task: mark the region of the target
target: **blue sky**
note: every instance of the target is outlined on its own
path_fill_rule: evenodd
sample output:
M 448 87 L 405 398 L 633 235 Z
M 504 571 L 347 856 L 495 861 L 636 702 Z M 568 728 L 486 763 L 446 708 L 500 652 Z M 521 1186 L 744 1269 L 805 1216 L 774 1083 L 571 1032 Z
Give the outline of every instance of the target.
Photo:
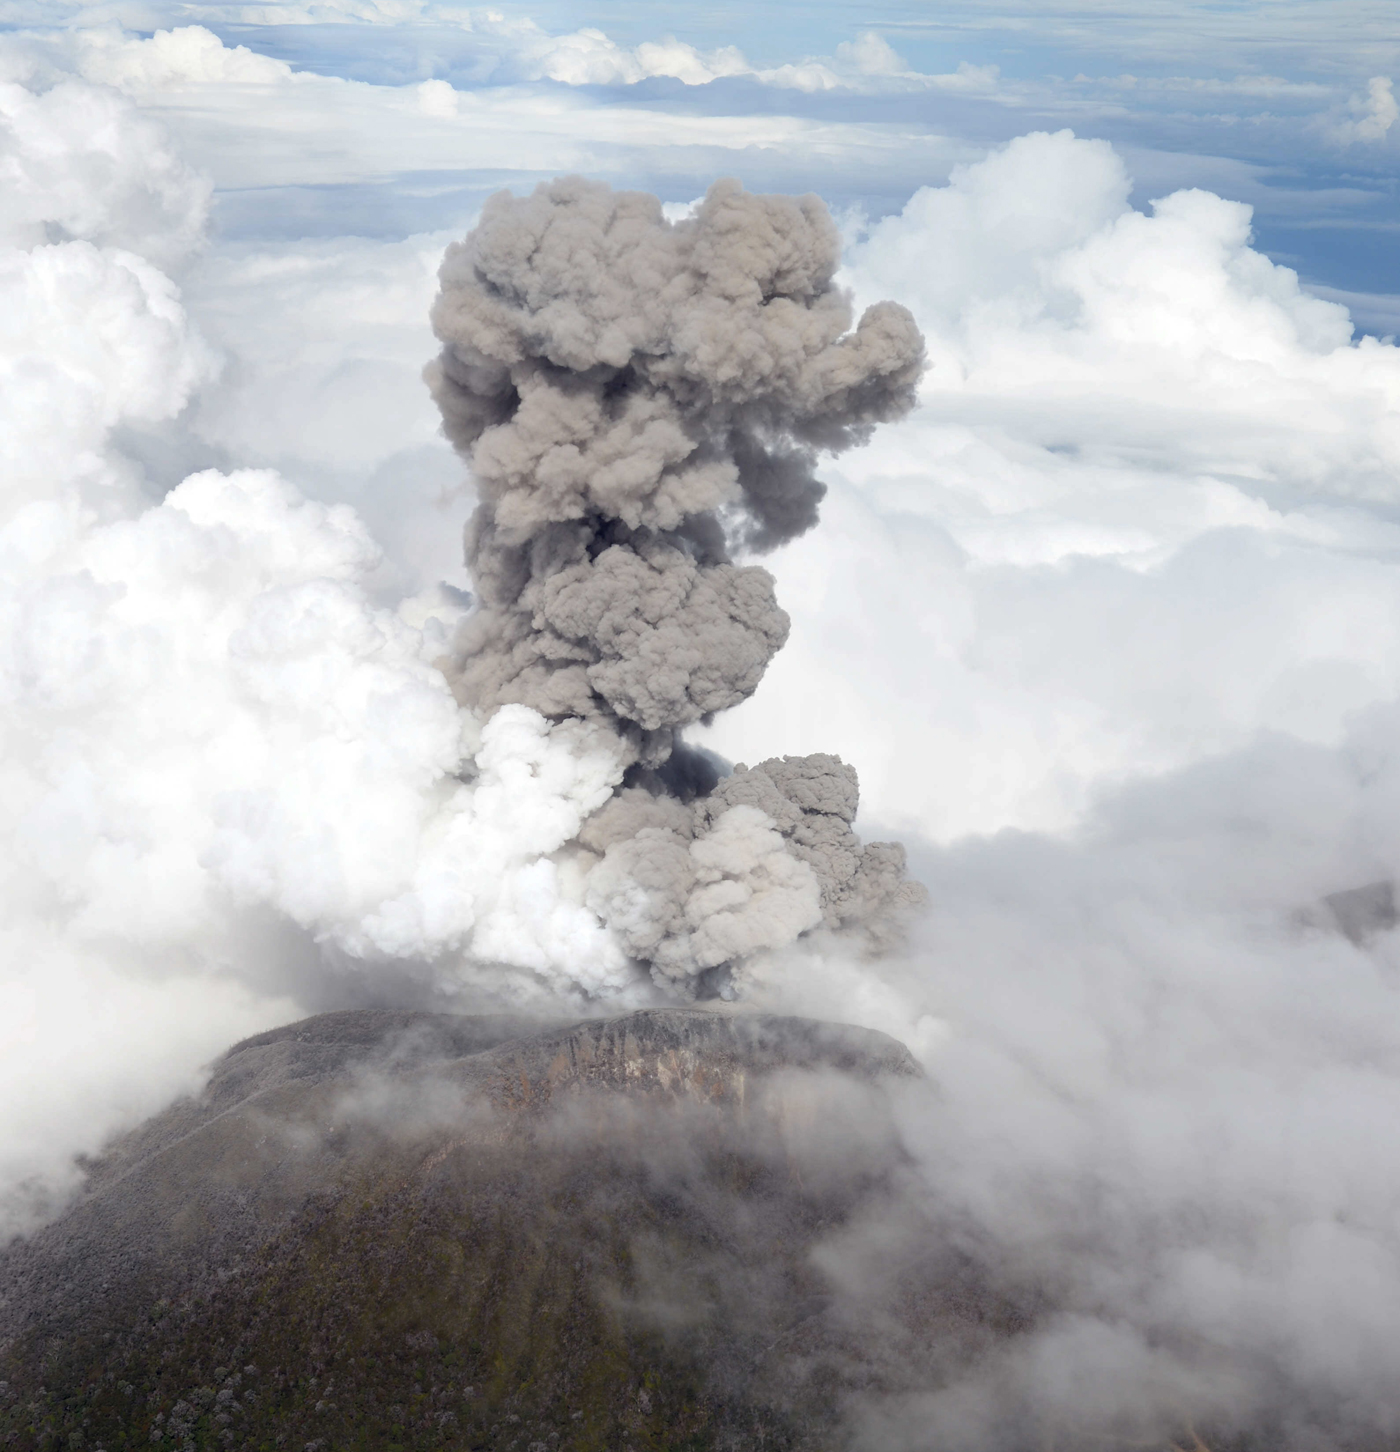
M 1069 127 L 1081 136 L 1106 138 L 1130 161 L 1136 205 L 1182 186 L 1201 186 L 1252 205 L 1258 246 L 1315 284 L 1353 294 L 1390 295 L 1400 291 L 1393 255 L 1400 213 L 1395 184 L 1400 128 L 1392 125 L 1390 79 L 1400 68 L 1392 6 L 1367 0 L 1259 0 L 1236 4 L 887 4 L 647 5 L 542 3 L 494 8 L 415 3 L 53 5 L 41 0 L 11 0 L 0 12 L 19 31 L 121 22 L 135 36 L 162 26 L 202 24 L 225 40 L 307 71 L 394 88 L 438 77 L 464 93 L 566 94 L 583 107 L 637 111 L 637 137 L 598 160 L 614 182 L 653 187 L 669 200 L 689 199 L 714 172 L 715 156 L 702 145 L 646 144 L 655 114 L 728 122 L 776 116 L 847 128 L 847 136 L 811 149 L 755 144 L 727 150 L 725 167 L 756 188 L 821 191 L 836 207 L 858 207 L 874 218 L 899 209 L 918 186 L 944 181 L 949 167 L 1030 130 Z M 389 237 L 454 224 L 497 184 L 546 174 L 550 168 L 451 165 L 441 156 L 415 168 L 406 154 L 390 175 L 294 184 L 274 202 L 264 189 L 220 185 L 219 219 L 228 236 L 356 233 Z M 643 63 L 640 76 L 564 75 L 558 66 L 521 65 L 521 46 L 560 45 L 590 29 L 623 54 L 672 38 L 704 55 L 737 48 L 750 70 L 694 84 Z M 906 77 L 869 68 L 856 82 L 831 59 L 871 34 L 890 47 Z M 843 84 L 796 86 L 773 72 L 822 60 Z M 1384 330 L 1391 307 L 1355 298 L 1353 308 L 1364 327 Z M 908 141 L 874 158 L 850 132 L 878 138 L 895 131 Z
M 510 7 L 557 34 L 592 25 L 628 47 L 671 34 L 701 50 L 735 45 L 758 67 L 773 67 L 827 54 L 873 30 L 922 74 L 954 74 L 960 65 L 997 68 L 1002 84 L 984 98 L 945 92 L 828 93 L 778 92 L 752 80 L 721 80 L 698 88 L 665 78 L 607 90 L 621 102 L 731 116 L 782 108 L 795 115 L 908 126 L 986 146 L 1036 127 L 1072 126 L 1078 134 L 1104 137 L 1135 157 L 1139 199 L 1180 185 L 1227 186 L 1256 208 L 1256 234 L 1262 248 L 1316 282 L 1355 292 L 1390 293 L 1400 288 L 1393 244 L 1400 221 L 1396 184 L 1396 135 L 1371 141 L 1338 139 L 1327 124 L 1365 90 L 1371 77 L 1395 71 L 1400 48 L 1390 6 L 1333 4 L 1122 5 L 804 4 L 686 6 L 613 4 Z M 304 67 L 393 84 L 438 74 L 468 87 L 482 47 L 453 26 L 426 22 L 392 27 L 353 25 L 261 26 L 213 24 L 221 34 Z M 825 189 L 878 215 L 903 204 L 902 190 L 937 179 L 912 168 L 872 186 L 860 169 L 810 173 Z

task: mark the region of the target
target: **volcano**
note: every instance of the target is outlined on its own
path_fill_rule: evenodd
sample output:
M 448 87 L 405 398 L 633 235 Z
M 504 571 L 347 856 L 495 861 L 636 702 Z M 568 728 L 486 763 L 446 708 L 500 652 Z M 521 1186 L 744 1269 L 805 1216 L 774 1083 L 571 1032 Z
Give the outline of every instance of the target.
M 900 1212 L 908 1166 L 894 1126 L 900 1097 L 922 1078 L 904 1046 L 874 1031 L 807 1020 L 688 1008 L 569 1023 L 369 1010 L 325 1014 L 239 1042 L 219 1060 L 203 1093 L 170 1106 L 89 1164 L 86 1190 L 64 1215 L 2 1256 L 0 1441 L 9 1448 L 476 1449 L 824 1448 L 844 1445 L 850 1409 L 939 1359 L 973 1357 L 988 1338 L 1013 1334 L 1026 1312 L 978 1281 L 953 1250 Z

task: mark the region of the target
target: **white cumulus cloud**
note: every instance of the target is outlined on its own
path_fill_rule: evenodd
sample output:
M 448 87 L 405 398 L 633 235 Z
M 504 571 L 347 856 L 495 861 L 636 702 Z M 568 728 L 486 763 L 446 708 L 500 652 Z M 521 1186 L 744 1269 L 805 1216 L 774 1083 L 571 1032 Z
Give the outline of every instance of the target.
M 1350 117 L 1332 124 L 1331 131 L 1334 139 L 1344 144 L 1353 142 L 1376 143 L 1383 141 L 1400 115 L 1400 104 L 1394 94 L 1393 83 L 1389 77 L 1377 76 L 1370 79 L 1365 96 L 1352 96 L 1350 104 Z
M 467 597 L 442 588 L 395 607 L 371 592 L 383 553 L 349 504 L 311 500 L 272 469 L 197 470 L 163 492 L 121 440 L 168 438 L 175 457 L 209 443 L 188 431 L 192 400 L 214 397 L 219 359 L 191 325 L 179 287 L 150 259 L 184 255 L 196 244 L 207 193 L 125 100 L 69 80 L 44 94 L 7 94 L 3 142 L 24 202 L 0 251 L 0 470 L 0 756 L 6 811 L 0 830 L 0 1004 L 0 1091 L 19 1112 L 0 1136 L 0 1228 L 26 1224 L 73 1181 L 72 1156 L 194 1081 L 198 1065 L 234 1036 L 296 1012 L 288 993 L 337 971 L 372 979 L 392 963 L 447 992 L 625 994 L 637 980 L 632 964 L 584 902 L 582 873 L 561 850 L 622 777 L 617 743 L 514 707 L 485 722 L 460 709 L 432 658 Z
M 1052 827 L 1071 822 L 1103 782 L 1192 762 L 1274 726 L 1322 743 L 1339 740 L 1349 713 L 1400 690 L 1392 508 L 1400 475 L 1400 350 L 1371 338 L 1353 339 L 1349 317 L 1251 246 L 1249 208 L 1197 189 L 1133 210 L 1124 162 L 1107 144 L 1062 133 L 1025 136 L 915 196 L 853 249 L 849 277 L 862 298 L 902 297 L 927 334 L 931 362 L 917 413 L 834 473 L 828 531 L 814 531 L 775 561 L 781 598 L 798 604 L 793 641 L 772 667 L 771 686 L 715 726 L 715 748 L 744 758 L 825 743 L 861 762 L 866 806 L 886 822 L 947 837 L 1006 825 Z

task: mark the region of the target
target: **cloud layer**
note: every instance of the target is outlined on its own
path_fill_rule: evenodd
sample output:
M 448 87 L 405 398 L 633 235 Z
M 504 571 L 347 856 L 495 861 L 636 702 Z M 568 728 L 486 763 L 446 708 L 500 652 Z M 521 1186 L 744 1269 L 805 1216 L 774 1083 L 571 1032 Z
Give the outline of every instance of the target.
M 863 773 L 867 804 L 885 821 L 946 836 L 1005 825 L 1054 827 L 1071 821 L 1098 783 L 1189 762 L 1273 726 L 1319 742 L 1337 742 L 1348 713 L 1397 690 L 1391 510 L 1396 472 L 1397 349 L 1369 338 L 1352 343 L 1349 318 L 1250 246 L 1248 209 L 1203 191 L 1172 194 L 1143 214 L 1126 205 L 1130 179 L 1111 147 L 1061 133 L 1028 136 L 916 197 L 852 248 L 849 277 L 861 296 L 903 296 L 926 334 L 931 362 L 917 413 L 841 472 L 828 503 L 844 539 L 803 539 L 774 563 L 782 591 L 802 601 L 792 647 L 773 667 L 779 687 L 720 722 L 711 744 L 733 755 L 782 738 L 807 747 L 821 714 L 835 749 L 891 764 Z
M 1189 185 L 1205 186 L 1253 204 L 1269 248 L 1299 257 L 1307 275 L 1362 295 L 1388 288 L 1383 237 L 1395 221 L 1387 181 L 1394 135 L 1385 118 L 1396 56 L 1365 0 L 1342 0 L 1351 18 L 1320 30 L 1307 8 L 1270 6 L 1269 18 L 1197 11 L 1187 54 L 1155 5 L 1099 15 L 1091 27 L 1073 7 L 950 12 L 935 22 L 894 21 L 878 34 L 837 6 L 777 30 L 781 9 L 726 17 L 727 34 L 705 13 L 658 10 L 644 24 L 616 11 L 608 28 L 579 23 L 579 14 L 409 5 L 150 6 L 130 17 L 140 36 L 112 28 L 114 12 L 38 1 L 8 7 L 12 23 L 34 27 L 7 43 L 12 75 L 73 72 L 120 87 L 170 120 L 188 157 L 215 176 L 222 222 L 247 234 L 387 232 L 457 226 L 502 179 L 541 180 L 570 169 L 688 200 L 716 174 L 735 173 L 751 190 L 818 190 L 835 204 L 898 210 L 911 191 L 1017 133 L 1070 125 L 1111 139 L 1136 159 L 1137 202 Z M 273 209 L 266 188 L 289 189 Z

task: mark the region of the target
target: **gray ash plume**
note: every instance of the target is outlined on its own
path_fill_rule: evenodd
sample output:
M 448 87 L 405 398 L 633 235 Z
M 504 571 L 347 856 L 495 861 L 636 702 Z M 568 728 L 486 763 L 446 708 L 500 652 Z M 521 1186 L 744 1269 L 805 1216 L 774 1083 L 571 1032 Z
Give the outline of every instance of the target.
M 462 625 L 448 670 L 461 701 L 484 714 L 514 702 L 553 720 L 590 719 L 614 730 L 632 764 L 626 786 L 583 831 L 579 846 L 600 859 L 589 874 L 587 900 L 653 974 L 678 985 L 819 926 L 870 925 L 916 896 L 894 844 L 861 845 L 850 829 L 857 798 L 856 773 L 831 757 L 784 758 L 724 779 L 679 739 L 679 731 L 749 697 L 789 631 L 769 573 L 732 557 L 773 548 L 815 525 L 824 488 L 816 476 L 818 458 L 866 441 L 875 425 L 909 411 L 924 364 L 923 340 L 908 310 L 887 301 L 854 320 L 849 296 L 834 284 L 840 236 L 820 199 L 749 195 L 735 181 L 718 182 L 691 216 L 669 223 L 657 198 L 568 177 L 523 197 L 493 196 L 474 232 L 447 250 L 432 319 L 444 349 L 427 374 L 450 440 L 469 459 L 481 497 L 465 538 L 479 605 Z
M 777 947 L 816 927 L 860 932 L 871 947 L 881 948 L 899 923 L 897 909 L 921 904 L 924 890 L 904 877 L 904 851 L 897 843 L 862 844 L 851 827 L 858 801 L 857 773 L 832 755 L 815 755 L 768 760 L 751 769 L 741 766 L 691 806 L 638 789 L 621 791 L 586 824 L 580 840 L 604 855 L 590 877 L 589 903 L 619 933 L 631 954 L 653 965 L 654 974 L 683 983 L 690 974 L 726 965 L 764 947 Z M 742 867 L 741 885 L 750 891 L 741 911 L 712 910 L 733 896 L 736 884 L 735 864 Z

